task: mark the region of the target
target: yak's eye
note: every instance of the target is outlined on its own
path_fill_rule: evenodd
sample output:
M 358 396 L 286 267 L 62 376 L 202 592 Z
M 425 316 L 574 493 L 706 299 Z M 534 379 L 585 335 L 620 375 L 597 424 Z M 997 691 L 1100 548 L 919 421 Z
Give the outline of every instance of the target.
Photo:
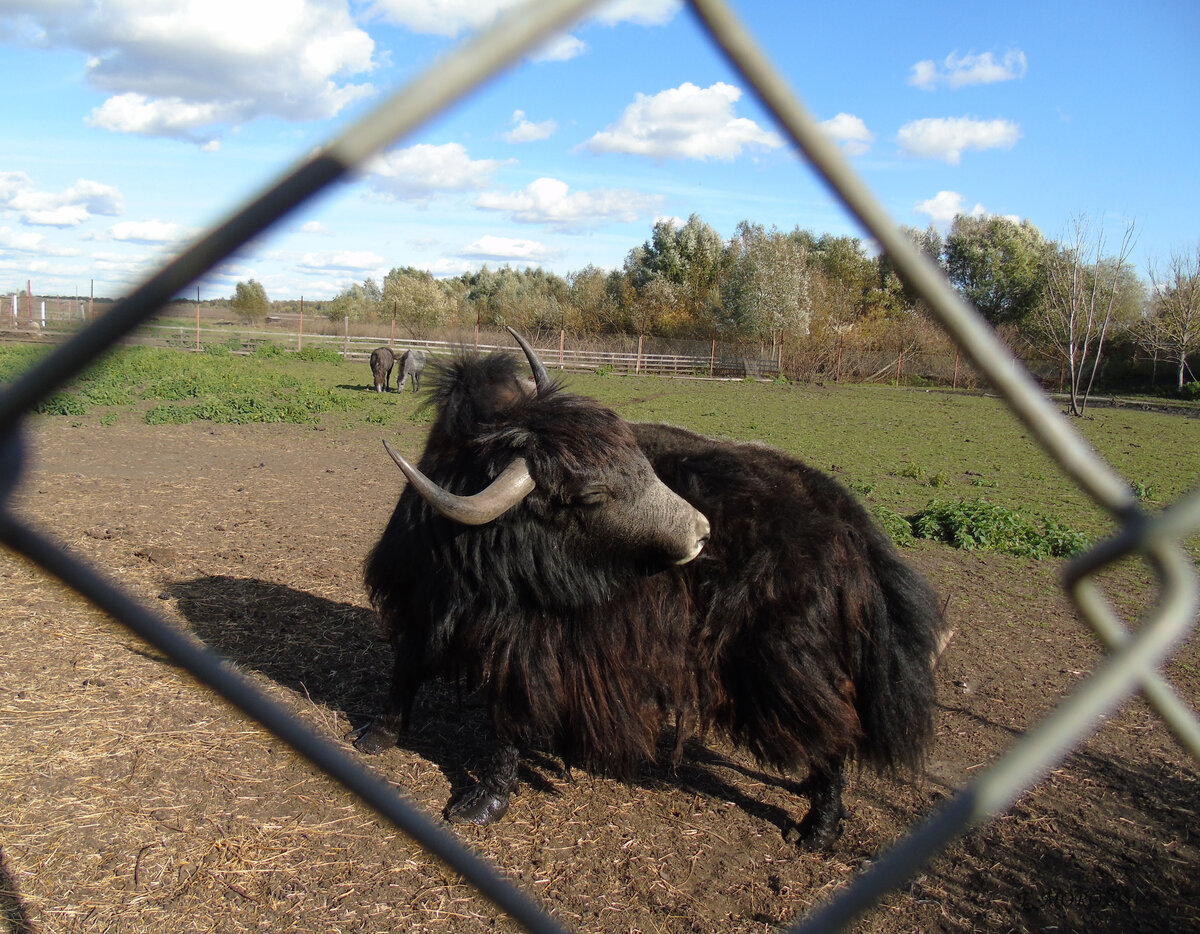
M 572 505 L 585 507 L 602 505 L 612 499 L 612 491 L 606 486 L 599 483 L 592 483 L 584 486 L 571 498 Z

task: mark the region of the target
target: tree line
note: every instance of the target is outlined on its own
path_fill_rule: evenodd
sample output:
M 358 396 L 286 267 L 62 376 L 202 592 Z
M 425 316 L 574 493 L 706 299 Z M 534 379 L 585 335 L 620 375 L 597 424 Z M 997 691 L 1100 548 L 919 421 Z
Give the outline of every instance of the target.
M 336 321 L 399 322 L 411 330 L 512 326 L 527 332 L 564 330 L 584 335 L 629 334 L 761 343 L 789 356 L 797 369 L 825 367 L 833 347 L 889 342 L 923 329 L 927 312 L 900 280 L 886 254 L 872 255 L 860 238 L 822 234 L 798 227 L 788 232 L 743 220 L 728 241 L 695 213 L 684 223 L 656 221 L 648 240 L 630 250 L 619 270 L 589 266 L 563 276 L 540 269 L 488 268 L 445 279 L 409 266 L 393 268 L 380 283 L 370 278 L 347 287 L 331 300 L 312 303 L 314 311 Z M 1119 343 L 1173 362 L 1178 386 L 1194 378 L 1188 359 L 1200 349 L 1200 250 L 1174 254 L 1165 268 L 1152 270 L 1149 282 L 1141 280 L 1129 259 L 1137 233 L 1131 224 L 1110 241 L 1105 230 L 1084 215 L 1073 219 L 1068 234 L 1060 240 L 1048 239 L 1029 221 L 959 215 L 944 236 L 934 227 L 904 231 L 1022 356 L 1042 356 L 1062 365 L 1072 413 L 1082 414 L 1104 354 Z M 246 317 L 266 314 L 273 306 L 258 281 L 238 283 L 232 306 Z

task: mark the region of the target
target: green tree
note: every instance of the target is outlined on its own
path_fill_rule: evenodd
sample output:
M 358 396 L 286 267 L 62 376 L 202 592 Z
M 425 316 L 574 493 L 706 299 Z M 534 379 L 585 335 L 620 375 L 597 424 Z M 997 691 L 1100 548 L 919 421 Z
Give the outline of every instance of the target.
M 453 307 L 442 284 L 429 272 L 411 267 L 396 267 L 385 276 L 378 306 L 381 319 L 391 321 L 394 316 L 397 323 L 409 329 L 416 327 L 433 327 L 447 323 Z
M 727 273 L 721 286 L 722 330 L 747 337 L 788 334 L 797 337 L 807 334 L 811 315 L 809 252 L 804 244 L 772 228 L 769 232 L 761 225 L 743 221 L 739 225 L 730 245 L 727 261 Z
M 950 280 L 993 326 L 1010 323 L 1021 324 L 1038 304 L 1044 287 L 1049 246 L 1039 230 L 1027 220 L 1020 223 L 998 216 L 976 217 L 958 215 L 944 243 L 946 270 Z
M 346 287 L 324 306 L 323 312 L 329 320 L 338 323 L 348 320 L 362 320 L 372 316 L 374 309 L 370 296 L 360 284 L 355 283 Z
M 923 310 L 923 304 L 915 293 L 896 274 L 890 256 L 883 254 L 878 259 L 881 287 L 888 296 L 895 296 L 901 309 L 905 312 Z M 943 261 L 944 241 L 938 229 L 931 224 L 924 230 L 901 225 L 902 232 L 937 266 L 945 272 L 945 265 Z
M 672 219 L 662 219 L 653 225 L 651 239 L 630 251 L 625 260 L 624 271 L 630 283 L 640 297 L 653 285 L 653 295 L 648 301 L 658 309 L 654 320 L 676 331 L 704 330 L 713 303 L 718 300 L 718 287 L 726 245 L 719 234 L 696 214 L 692 214 L 684 225 L 678 227 Z M 669 297 L 670 308 L 662 308 L 662 302 Z
M 568 326 L 589 333 L 604 333 L 620 329 L 620 316 L 618 304 L 608 285 L 609 274 L 593 265 L 588 265 L 584 269 L 571 273 L 568 277 L 569 288 L 568 297 Z
M 1190 253 L 1174 252 L 1165 273 L 1153 268 L 1151 272 L 1151 298 L 1147 316 L 1137 331 L 1139 340 L 1144 346 L 1156 353 L 1162 353 L 1177 362 L 1177 389 L 1183 389 L 1188 371 L 1188 356 L 1200 351 L 1200 244 L 1196 245 L 1195 251 Z
M 243 322 L 248 323 L 265 316 L 269 310 L 270 306 L 264 287 L 256 280 L 252 279 L 245 282 L 238 282 L 235 287 L 235 293 L 231 303 L 232 307 L 237 313 Z

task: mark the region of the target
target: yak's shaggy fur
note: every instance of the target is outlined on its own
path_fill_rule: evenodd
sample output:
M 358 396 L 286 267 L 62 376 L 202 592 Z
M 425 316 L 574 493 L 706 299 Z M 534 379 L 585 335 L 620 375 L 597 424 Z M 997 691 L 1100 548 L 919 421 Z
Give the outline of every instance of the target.
M 386 530 L 366 562 L 365 583 L 393 642 L 396 667 L 387 711 L 358 742 L 368 752 L 393 744 L 410 714 L 417 687 L 431 675 L 463 680 L 485 700 L 498 742 L 494 763 L 466 805 L 450 805 L 450 818 L 486 823 L 502 815 L 516 779 L 517 748 L 550 746 L 569 764 L 626 778 L 654 754 L 666 719 L 677 721 L 677 755 L 687 732 L 714 727 L 779 771 L 809 769 L 813 807 L 800 830 L 808 844 L 827 847 L 839 833 L 842 762 L 852 757 L 885 770 L 916 766 L 933 734 L 934 660 L 941 621 L 935 596 L 841 484 L 766 446 L 713 441 L 676 427 L 628 424 L 608 408 L 555 387 L 534 395 L 508 355 L 458 359 L 437 373 L 434 399 L 438 412 L 419 469 L 448 490 L 470 494 L 484 488 L 517 455 L 525 457 L 537 487 L 524 501 L 488 526 L 462 527 L 435 515 L 411 487 L 404 489 Z M 615 498 L 648 462 L 663 482 L 709 518 L 712 536 L 699 558 L 675 567 L 590 533 L 590 510 L 608 508 L 578 493 L 599 485 Z

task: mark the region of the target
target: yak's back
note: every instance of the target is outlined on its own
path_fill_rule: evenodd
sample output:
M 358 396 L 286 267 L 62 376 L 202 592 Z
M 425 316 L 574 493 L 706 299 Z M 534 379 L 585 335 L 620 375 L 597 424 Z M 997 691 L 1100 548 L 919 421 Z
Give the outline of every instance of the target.
M 780 451 L 759 444 L 721 441 L 668 425 L 637 424 L 633 431 L 660 478 L 709 517 L 712 533 L 706 551 L 683 571 L 690 579 L 704 625 L 700 637 L 712 639 L 714 655 L 727 657 L 732 679 L 757 652 L 750 675 L 731 689 L 730 708 L 740 708 L 726 728 L 763 758 L 785 767 L 786 736 L 751 736 L 784 705 L 795 705 L 798 723 L 814 714 L 841 723 L 823 731 L 810 722 L 809 740 L 856 738 L 858 757 L 884 769 L 917 766 L 933 734 L 933 660 L 942 623 L 936 595 L 925 579 L 902 560 L 891 542 L 849 490 L 829 476 Z M 853 715 L 840 708 L 837 699 L 816 682 L 824 680 L 832 689 L 843 676 L 854 683 Z

